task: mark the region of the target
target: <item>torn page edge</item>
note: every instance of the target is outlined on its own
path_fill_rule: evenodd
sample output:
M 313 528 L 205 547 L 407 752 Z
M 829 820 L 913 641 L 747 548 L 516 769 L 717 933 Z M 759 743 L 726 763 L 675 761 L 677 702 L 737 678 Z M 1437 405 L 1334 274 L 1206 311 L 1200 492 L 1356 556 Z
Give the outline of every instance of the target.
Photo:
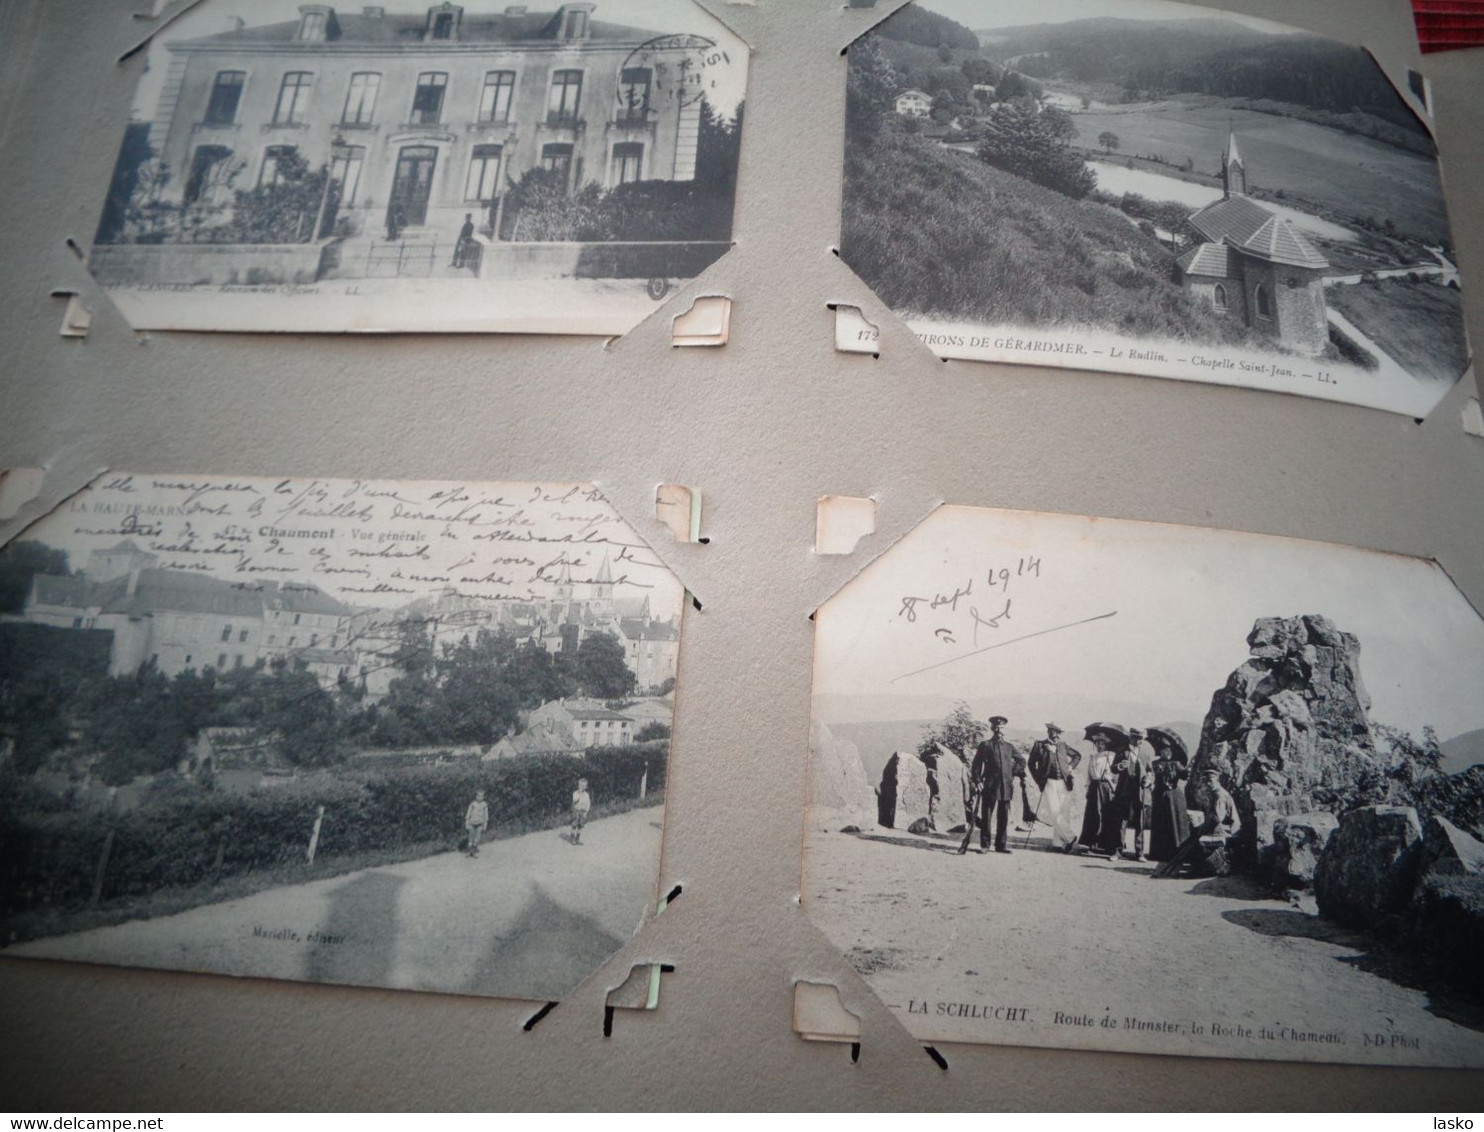
M 672 347 L 718 347 L 727 345 L 732 301 L 728 296 L 717 294 L 703 294 L 695 297 L 689 309 L 672 318 Z
M 816 510 L 815 553 L 819 555 L 845 555 L 853 552 L 861 539 L 875 532 L 875 517 L 876 501 L 872 498 L 828 495 L 818 499 Z

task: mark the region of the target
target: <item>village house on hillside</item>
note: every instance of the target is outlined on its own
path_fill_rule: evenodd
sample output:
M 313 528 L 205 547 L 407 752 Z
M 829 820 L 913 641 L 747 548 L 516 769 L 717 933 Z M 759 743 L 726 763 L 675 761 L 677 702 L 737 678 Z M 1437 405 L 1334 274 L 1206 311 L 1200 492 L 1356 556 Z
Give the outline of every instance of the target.
M 1328 309 L 1324 293 L 1324 274 L 1330 263 L 1288 220 L 1248 197 L 1246 170 L 1233 133 L 1222 157 L 1224 197 L 1193 214 L 1188 222 L 1200 240 L 1176 260 L 1176 279 L 1188 290 L 1206 300 L 1217 314 L 1239 321 L 1308 356 L 1321 354 L 1328 345 Z
M 894 107 L 897 115 L 909 118 L 926 118 L 930 116 L 933 101 L 931 96 L 921 90 L 911 89 L 899 94 L 895 100 Z
M 67 577 L 35 575 L 23 616 L 30 622 L 64 628 L 111 631 L 109 675 L 131 674 L 148 662 L 166 676 L 210 667 L 223 671 L 279 661 L 305 661 L 325 685 L 355 674 L 355 656 L 346 649 L 345 623 L 353 610 L 312 586 L 266 582 L 246 586 L 185 571 L 157 568 L 158 557 L 126 539 L 108 549 L 91 552 L 81 573 Z
M 298 20 L 250 27 L 168 44 L 168 70 L 151 122 L 137 126 L 168 175 L 161 197 L 164 203 L 217 209 L 225 223 L 235 191 L 276 184 L 290 155 L 330 170 L 333 198 L 323 207 L 369 238 L 392 227 L 452 248 L 467 214 L 488 225 L 487 208 L 507 185 L 535 167 L 555 171 L 570 189 L 592 180 L 608 187 L 640 180 L 688 181 L 695 178 L 701 111 L 699 100 L 676 98 L 664 80 L 683 74 L 694 46 L 685 36 L 662 39 L 656 32 L 598 20 L 593 2 L 572 2 L 544 12 L 513 5 L 494 15 L 446 2 L 410 16 L 369 5 L 354 11 L 318 3 L 302 4 Z
M 544 703 L 529 713 L 525 727 L 516 734 L 504 737 L 492 747 L 486 757 L 494 759 L 525 755 L 579 755 L 591 747 L 628 746 L 634 739 L 634 720 L 631 716 L 609 709 L 601 701 L 579 698 L 567 698 Z

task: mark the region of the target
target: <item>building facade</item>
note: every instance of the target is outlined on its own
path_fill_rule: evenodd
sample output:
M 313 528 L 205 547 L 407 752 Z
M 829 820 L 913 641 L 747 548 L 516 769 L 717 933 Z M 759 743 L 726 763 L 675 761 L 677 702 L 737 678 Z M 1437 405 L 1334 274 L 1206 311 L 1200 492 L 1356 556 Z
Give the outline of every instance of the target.
M 302 158 L 311 170 L 329 166 L 338 222 L 369 237 L 394 231 L 429 232 L 451 247 L 467 216 L 486 226 L 496 194 L 533 167 L 553 170 L 572 188 L 591 181 L 610 186 L 645 179 L 694 179 L 701 106 L 692 86 L 705 41 L 600 21 L 593 2 L 572 2 L 542 13 L 514 5 L 493 16 L 447 2 L 410 17 L 370 5 L 352 13 L 325 4 L 303 4 L 297 21 L 250 27 L 168 44 L 168 70 L 149 131 L 149 144 L 170 175 L 163 194 L 172 203 L 229 206 L 235 191 L 276 183 L 289 156 Z
M 932 97 L 923 91 L 912 89 L 903 92 L 896 97 L 894 107 L 896 114 L 903 117 L 914 118 L 929 118 L 932 108 Z
M 30 621 L 62 628 L 106 630 L 112 634 L 109 674 L 132 674 L 148 663 L 168 677 L 189 669 L 226 671 L 276 662 L 307 665 L 325 686 L 333 686 L 340 677 L 354 675 L 350 653 L 341 653 L 351 609 L 312 586 L 266 582 L 247 587 L 185 571 L 157 568 L 158 558 L 127 539 L 105 550 L 92 552 L 81 574 L 63 577 L 36 575 L 23 616 Z M 344 665 L 326 663 L 326 657 L 343 657 Z
M 1324 294 L 1324 275 L 1330 263 L 1290 221 L 1247 196 L 1247 172 L 1233 134 L 1222 158 L 1224 192 L 1222 199 L 1194 213 L 1188 221 L 1198 240 L 1176 260 L 1176 278 L 1184 288 L 1204 299 L 1218 315 L 1238 321 L 1300 353 L 1317 357 L 1329 344 L 1328 309 Z

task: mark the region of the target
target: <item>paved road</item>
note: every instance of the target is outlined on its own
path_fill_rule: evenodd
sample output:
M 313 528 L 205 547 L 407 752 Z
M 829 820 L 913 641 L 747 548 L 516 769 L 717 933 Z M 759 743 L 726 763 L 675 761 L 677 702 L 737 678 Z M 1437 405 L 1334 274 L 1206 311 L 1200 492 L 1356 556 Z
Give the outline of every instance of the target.
M 270 891 L 153 920 L 135 922 L 38 941 L 8 949 L 6 954 L 72 959 L 123 965 L 544 1000 L 560 999 L 632 936 L 655 899 L 663 810 L 657 806 L 591 822 L 579 846 L 567 843 L 565 828 L 485 844 L 478 859 L 452 853 Z

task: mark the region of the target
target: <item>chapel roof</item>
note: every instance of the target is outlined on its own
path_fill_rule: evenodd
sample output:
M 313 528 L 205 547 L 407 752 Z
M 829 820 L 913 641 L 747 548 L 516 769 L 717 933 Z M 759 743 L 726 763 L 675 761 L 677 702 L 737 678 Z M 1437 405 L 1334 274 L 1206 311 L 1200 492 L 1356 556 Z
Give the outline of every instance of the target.
M 1185 275 L 1197 275 L 1222 279 L 1230 279 L 1238 276 L 1234 268 L 1232 249 L 1223 243 L 1204 242 L 1192 248 L 1176 259 L 1177 264 Z
M 1215 202 L 1199 210 L 1190 217 L 1191 226 L 1208 241 L 1225 243 L 1261 259 L 1294 266 L 1320 268 L 1329 266 L 1328 262 L 1291 222 L 1245 196 L 1233 195 Z

